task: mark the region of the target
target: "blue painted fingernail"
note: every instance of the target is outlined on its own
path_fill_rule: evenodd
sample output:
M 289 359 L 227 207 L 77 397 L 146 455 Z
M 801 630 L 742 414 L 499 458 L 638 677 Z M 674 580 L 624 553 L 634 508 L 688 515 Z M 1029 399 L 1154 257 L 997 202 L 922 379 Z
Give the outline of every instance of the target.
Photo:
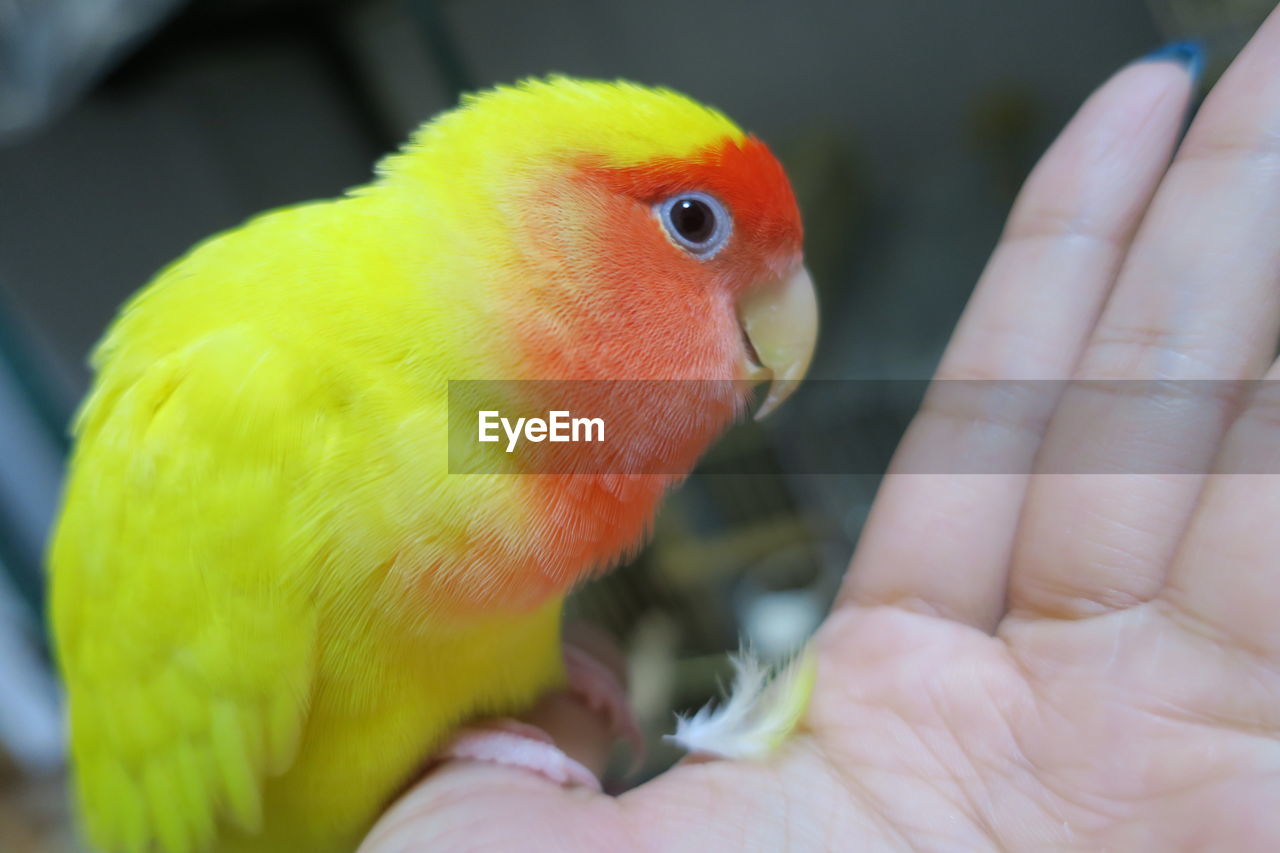
M 1205 53 L 1203 42 L 1196 40 L 1183 40 L 1170 43 L 1145 56 L 1139 61 L 1150 62 L 1161 62 L 1166 61 L 1180 63 L 1185 67 L 1194 79 L 1198 79 L 1203 69 Z

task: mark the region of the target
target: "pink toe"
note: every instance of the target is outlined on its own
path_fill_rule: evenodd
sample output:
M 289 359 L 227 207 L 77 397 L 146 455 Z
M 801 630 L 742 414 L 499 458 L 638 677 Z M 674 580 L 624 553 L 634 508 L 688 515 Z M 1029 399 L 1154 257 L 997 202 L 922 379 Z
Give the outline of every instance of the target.
M 637 762 L 642 758 L 644 751 L 644 739 L 638 724 L 630 708 L 625 688 L 619 678 L 609 667 L 582 649 L 566 641 L 563 645 L 564 662 L 570 691 L 589 708 L 607 716 L 612 734 L 627 741 Z
M 596 776 L 582 764 L 563 753 L 545 732 L 535 726 L 515 720 L 506 719 L 468 727 L 459 732 L 440 754 L 446 758 L 480 761 L 525 769 L 562 786 L 577 786 L 601 792 L 601 785 Z

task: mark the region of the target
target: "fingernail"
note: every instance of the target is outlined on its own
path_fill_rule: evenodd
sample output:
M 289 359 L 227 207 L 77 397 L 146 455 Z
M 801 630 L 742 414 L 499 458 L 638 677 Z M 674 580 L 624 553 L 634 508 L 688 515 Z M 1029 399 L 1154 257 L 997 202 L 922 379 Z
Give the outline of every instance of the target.
M 1147 62 L 1175 62 L 1183 65 L 1194 79 L 1198 79 L 1203 69 L 1205 52 L 1203 42 L 1196 40 L 1180 40 L 1168 44 L 1143 57 L 1140 61 Z

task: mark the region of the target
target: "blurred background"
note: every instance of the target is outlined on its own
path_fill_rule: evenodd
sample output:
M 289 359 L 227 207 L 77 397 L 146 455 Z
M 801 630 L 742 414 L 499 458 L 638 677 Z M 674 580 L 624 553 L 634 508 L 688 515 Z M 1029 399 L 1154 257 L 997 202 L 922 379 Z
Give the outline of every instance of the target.
M 926 379 L 995 239 L 1017 187 L 1038 155 L 1088 92 L 1120 66 L 1173 38 L 1203 38 L 1210 50 L 1210 81 L 1270 8 L 1271 0 L 1014 0 L 765 3 L 757 0 L 345 0 L 0 0 L 0 851 L 75 850 L 66 812 L 58 698 L 42 629 L 42 547 L 57 500 L 68 418 L 88 383 L 85 355 L 124 298 L 197 240 L 272 206 L 333 195 L 368 179 L 372 164 L 424 119 L 454 103 L 460 91 L 551 71 L 668 85 L 720 108 L 771 145 L 789 168 L 806 218 L 808 259 L 824 305 L 823 338 L 812 376 L 829 379 Z M 864 474 L 798 475 L 813 439 L 799 440 L 795 415 L 737 429 L 717 448 L 707 467 L 666 504 L 652 545 L 630 566 L 578 594 L 573 610 L 613 631 L 629 654 L 635 705 L 654 745 L 641 777 L 673 760 L 655 738 L 671 728 L 671 710 L 693 708 L 715 694 L 727 651 L 745 639 L 767 657 L 785 656 L 817 625 L 834 593 L 874 494 L 878 461 L 891 451 L 906 413 L 901 400 L 825 394 L 817 383 L 798 395 L 795 410 L 832 426 L 828 439 L 872 459 Z M 746 461 L 751 475 L 715 473 L 725 460 Z

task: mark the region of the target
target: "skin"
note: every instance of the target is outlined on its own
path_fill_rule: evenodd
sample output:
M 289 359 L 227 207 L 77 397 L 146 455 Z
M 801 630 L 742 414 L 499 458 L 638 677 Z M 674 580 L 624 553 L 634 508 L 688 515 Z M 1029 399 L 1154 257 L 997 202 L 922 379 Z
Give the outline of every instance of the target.
M 666 850 L 888 849 L 1280 849 L 1280 525 L 1280 484 L 1271 476 L 1225 473 L 1243 452 L 1271 454 L 1279 438 L 1274 410 L 1258 406 L 1178 447 L 1132 447 L 1113 475 L 890 475 L 882 488 L 837 605 L 817 637 L 820 673 L 804 728 L 768 763 L 687 762 L 618 798 L 556 787 L 526 773 L 460 761 L 427 776 L 388 813 L 365 841 L 365 853 L 449 849 Z M 1280 142 L 1280 14 L 1273 14 L 1208 98 L 1176 155 L 1172 155 L 1192 87 L 1187 71 L 1171 62 L 1137 64 L 1120 71 L 1090 99 L 1033 172 L 938 370 L 945 378 L 1280 378 L 1273 359 L 1280 327 Z M 1005 429 L 933 398 L 920 413 L 898 452 L 899 471 L 931 452 L 962 447 Z M 597 764 L 605 742 L 586 711 L 562 697 L 545 702 L 536 715 L 570 752 Z M 1065 425 L 1031 411 L 1015 427 L 1030 454 L 1056 452 L 1097 438 L 1102 425 Z M 1211 474 L 1149 475 L 1171 453 L 1214 462 Z

